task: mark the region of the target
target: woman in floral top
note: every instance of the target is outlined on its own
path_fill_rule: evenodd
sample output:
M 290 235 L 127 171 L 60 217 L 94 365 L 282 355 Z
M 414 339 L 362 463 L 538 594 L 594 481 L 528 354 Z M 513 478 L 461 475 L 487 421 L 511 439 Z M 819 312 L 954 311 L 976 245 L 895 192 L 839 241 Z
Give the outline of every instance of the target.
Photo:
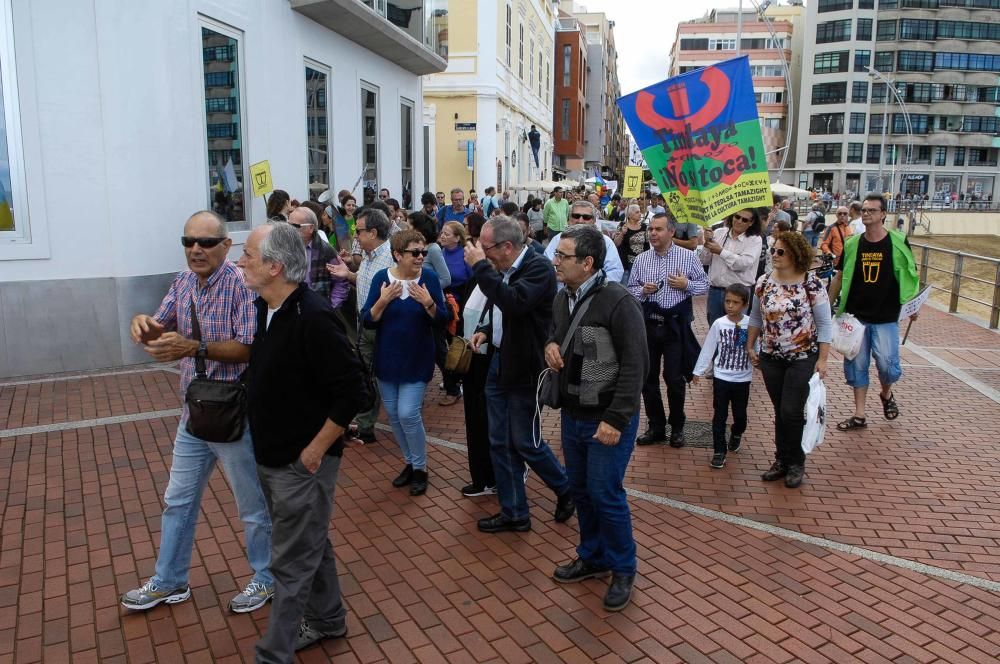
M 764 275 L 757 281 L 748 337 L 747 350 L 753 364 L 759 366 L 775 412 L 775 462 L 762 476 L 763 481 L 773 481 L 783 477 L 788 488 L 796 488 L 801 484 L 804 474 L 805 455 L 800 444 L 805 423 L 804 408 L 809 391 L 808 384 L 814 372 L 825 378 L 829 345 L 832 338 L 831 308 L 823 283 L 809 270 L 814 254 L 813 249 L 801 234 L 793 232 L 778 233 L 770 251 L 773 263 L 773 271 Z M 759 356 L 754 346 L 759 337 L 761 342 Z

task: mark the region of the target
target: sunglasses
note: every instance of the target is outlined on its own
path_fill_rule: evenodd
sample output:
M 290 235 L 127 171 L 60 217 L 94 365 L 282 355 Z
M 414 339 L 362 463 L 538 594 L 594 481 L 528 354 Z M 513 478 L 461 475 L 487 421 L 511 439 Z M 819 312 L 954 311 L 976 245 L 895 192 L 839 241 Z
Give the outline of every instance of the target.
M 733 215 L 733 220 L 738 221 L 745 223 L 750 223 L 754 220 L 753 219 L 752 217 L 746 217 L 738 215 Z
M 417 249 L 409 249 L 401 252 L 401 254 L 408 254 L 414 258 L 421 257 L 426 257 L 429 252 L 425 249 L 421 250 Z
M 847 212 L 836 212 L 837 216 L 848 216 L 849 213 Z
M 773 248 L 773 247 L 769 250 L 771 255 L 782 256 L 786 255 L 785 254 L 785 249 L 783 248 Z
M 192 248 L 196 243 L 204 249 L 209 249 L 215 247 L 228 238 L 221 237 L 197 237 L 181 236 L 181 242 L 184 248 Z
M 291 226 L 297 229 L 301 229 L 303 227 L 310 227 L 314 224 L 309 223 L 305 223 L 301 224 L 300 223 L 288 222 Z
M 575 213 L 571 213 L 571 218 L 576 219 L 580 219 L 591 220 L 594 218 L 592 214 Z

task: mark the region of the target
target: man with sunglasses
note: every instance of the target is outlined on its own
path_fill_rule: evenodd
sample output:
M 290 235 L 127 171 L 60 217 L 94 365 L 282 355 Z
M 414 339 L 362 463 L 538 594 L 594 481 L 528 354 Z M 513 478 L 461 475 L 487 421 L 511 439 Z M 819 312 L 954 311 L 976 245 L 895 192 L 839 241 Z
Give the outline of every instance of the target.
M 839 206 L 836 211 L 836 221 L 827 231 L 822 242 L 820 244 L 821 253 L 834 256 L 834 264 L 839 268 L 839 264 L 847 238 L 853 234 L 850 225 L 849 209 L 844 206 Z
M 253 294 L 249 291 L 238 268 L 226 258 L 231 245 L 224 220 L 214 212 L 201 211 L 187 220 L 181 240 L 189 269 L 177 275 L 155 315 L 137 314 L 131 321 L 130 335 L 158 362 L 180 361 L 182 396 L 194 377 L 196 356 L 205 360 L 208 379 L 235 382 L 246 370 L 256 326 Z M 190 597 L 189 569 L 202 492 L 216 464 L 220 464 L 235 496 L 240 518 L 244 524 L 248 561 L 254 572 L 251 582 L 228 603 L 231 610 L 242 614 L 262 607 L 274 594 L 274 580 L 269 568 L 271 556 L 271 522 L 258 476 L 249 426 L 245 427 L 243 437 L 237 442 L 217 443 L 201 440 L 186 430 L 187 410 L 185 406 L 175 438 L 169 479 L 164 498 L 165 508 L 161 520 L 161 543 L 154 574 L 143 586 L 123 594 L 121 604 L 132 610 L 147 610 L 161 603 L 174 604 Z M 193 338 L 192 310 L 196 311 L 201 341 Z
M 597 210 L 589 200 L 580 200 L 575 202 L 570 206 L 569 221 L 570 226 L 585 224 L 597 227 L 599 217 Z M 617 247 L 612 239 L 602 233 L 605 239 L 606 255 L 604 266 L 606 276 L 609 281 L 621 282 L 624 272 L 624 268 Z M 551 263 L 558 247 L 562 234 L 561 232 L 554 235 L 545 250 L 545 254 Z M 559 290 L 564 287 L 560 281 Z
M 865 326 L 861 349 L 853 360 L 844 360 L 845 381 L 854 389 L 854 416 L 836 425 L 843 431 L 867 427 L 866 400 L 868 390 L 870 361 L 874 355 L 881 389 L 879 394 L 885 419 L 894 420 L 900 415 L 892 387 L 903 376 L 899 355 L 899 317 L 902 304 L 914 298 L 919 290 L 919 280 L 913 255 L 904 233 L 885 228 L 886 200 L 878 194 L 869 194 L 862 203 L 861 212 L 865 230 L 863 234 L 849 237 L 845 243 L 841 262 L 842 270 L 830 287 L 831 301 L 840 296 L 836 314 L 851 313 Z

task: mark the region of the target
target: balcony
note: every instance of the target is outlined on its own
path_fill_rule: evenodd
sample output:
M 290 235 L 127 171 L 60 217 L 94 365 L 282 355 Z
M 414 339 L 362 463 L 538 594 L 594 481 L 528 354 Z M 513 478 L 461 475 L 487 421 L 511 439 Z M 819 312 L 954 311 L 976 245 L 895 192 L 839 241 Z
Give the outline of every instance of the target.
M 443 72 L 447 67 L 447 45 L 448 21 L 447 0 L 397 0 L 390 2 L 386 0 L 289 0 L 292 9 L 416 75 L 423 75 Z

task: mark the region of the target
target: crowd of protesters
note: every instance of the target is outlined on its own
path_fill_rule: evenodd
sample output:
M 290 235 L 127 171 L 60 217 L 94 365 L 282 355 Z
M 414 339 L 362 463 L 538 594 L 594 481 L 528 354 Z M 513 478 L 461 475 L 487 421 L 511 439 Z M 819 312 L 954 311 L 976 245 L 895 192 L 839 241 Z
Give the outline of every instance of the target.
M 156 361 L 180 361 L 182 395 L 197 381 L 246 384 L 246 422 L 229 443 L 198 437 L 187 399 L 175 441 L 155 573 L 142 587 L 123 594 L 122 605 L 135 611 L 189 599 L 188 570 L 201 494 L 216 462 L 220 464 L 236 497 L 254 577 L 229 604 L 234 612 L 250 612 L 274 599 L 268 629 L 257 647 L 258 662 L 291 662 L 295 651 L 347 632 L 328 526 L 344 444 L 374 444 L 376 418 L 384 405 L 403 469 L 386 483 L 420 497 L 432 485 L 422 407 L 438 366 L 442 406 L 464 405 L 470 483 L 460 491 L 465 497 L 496 496 L 500 509 L 476 523 L 482 532 L 527 531 L 533 526 L 525 484 L 531 471 L 553 492 L 555 522 L 578 518 L 581 539 L 573 560 L 552 572 L 561 584 L 611 576 L 603 604 L 611 612 L 628 606 L 636 574 L 636 549 L 623 482 L 635 445 L 683 447 L 687 383 L 710 377 L 713 395 L 711 468 L 719 469 L 744 446 L 749 418 L 773 417 L 774 462 L 761 477 L 796 489 L 807 474 L 801 440 L 811 375 L 827 376 L 833 311 L 850 313 L 866 326 L 861 352 L 843 367 L 856 399 L 853 417 L 837 425 L 842 432 L 865 427 L 869 363 L 876 359 L 883 416 L 891 421 L 901 413 L 893 388 L 900 378 L 897 319 L 902 305 L 917 293 L 916 270 L 905 236 L 885 227 L 886 201 L 876 194 L 837 207 L 831 226 L 819 206 L 801 219 L 776 197 L 771 208 L 737 210 L 710 228 L 677 222 L 658 194 L 601 201 L 593 192 L 555 190 L 520 204 L 490 186 L 481 199 L 472 191 L 424 192 L 418 210 L 408 213 L 386 190 L 366 192 L 363 206 L 346 190 L 301 203 L 276 190 L 266 204 L 270 221 L 252 231 L 237 265 L 226 258 L 232 243 L 223 220 L 208 210 L 188 218 L 181 237 L 189 269 L 178 275 L 155 315 L 135 315 L 129 333 Z M 537 414 L 542 403 L 560 410 L 562 461 L 542 435 Z M 774 413 L 747 413 L 754 367 L 759 370 Z M 705 295 L 709 329 L 703 344 L 693 332 L 694 299 Z M 816 275 L 817 248 L 833 257 L 835 273 L 827 286 Z

